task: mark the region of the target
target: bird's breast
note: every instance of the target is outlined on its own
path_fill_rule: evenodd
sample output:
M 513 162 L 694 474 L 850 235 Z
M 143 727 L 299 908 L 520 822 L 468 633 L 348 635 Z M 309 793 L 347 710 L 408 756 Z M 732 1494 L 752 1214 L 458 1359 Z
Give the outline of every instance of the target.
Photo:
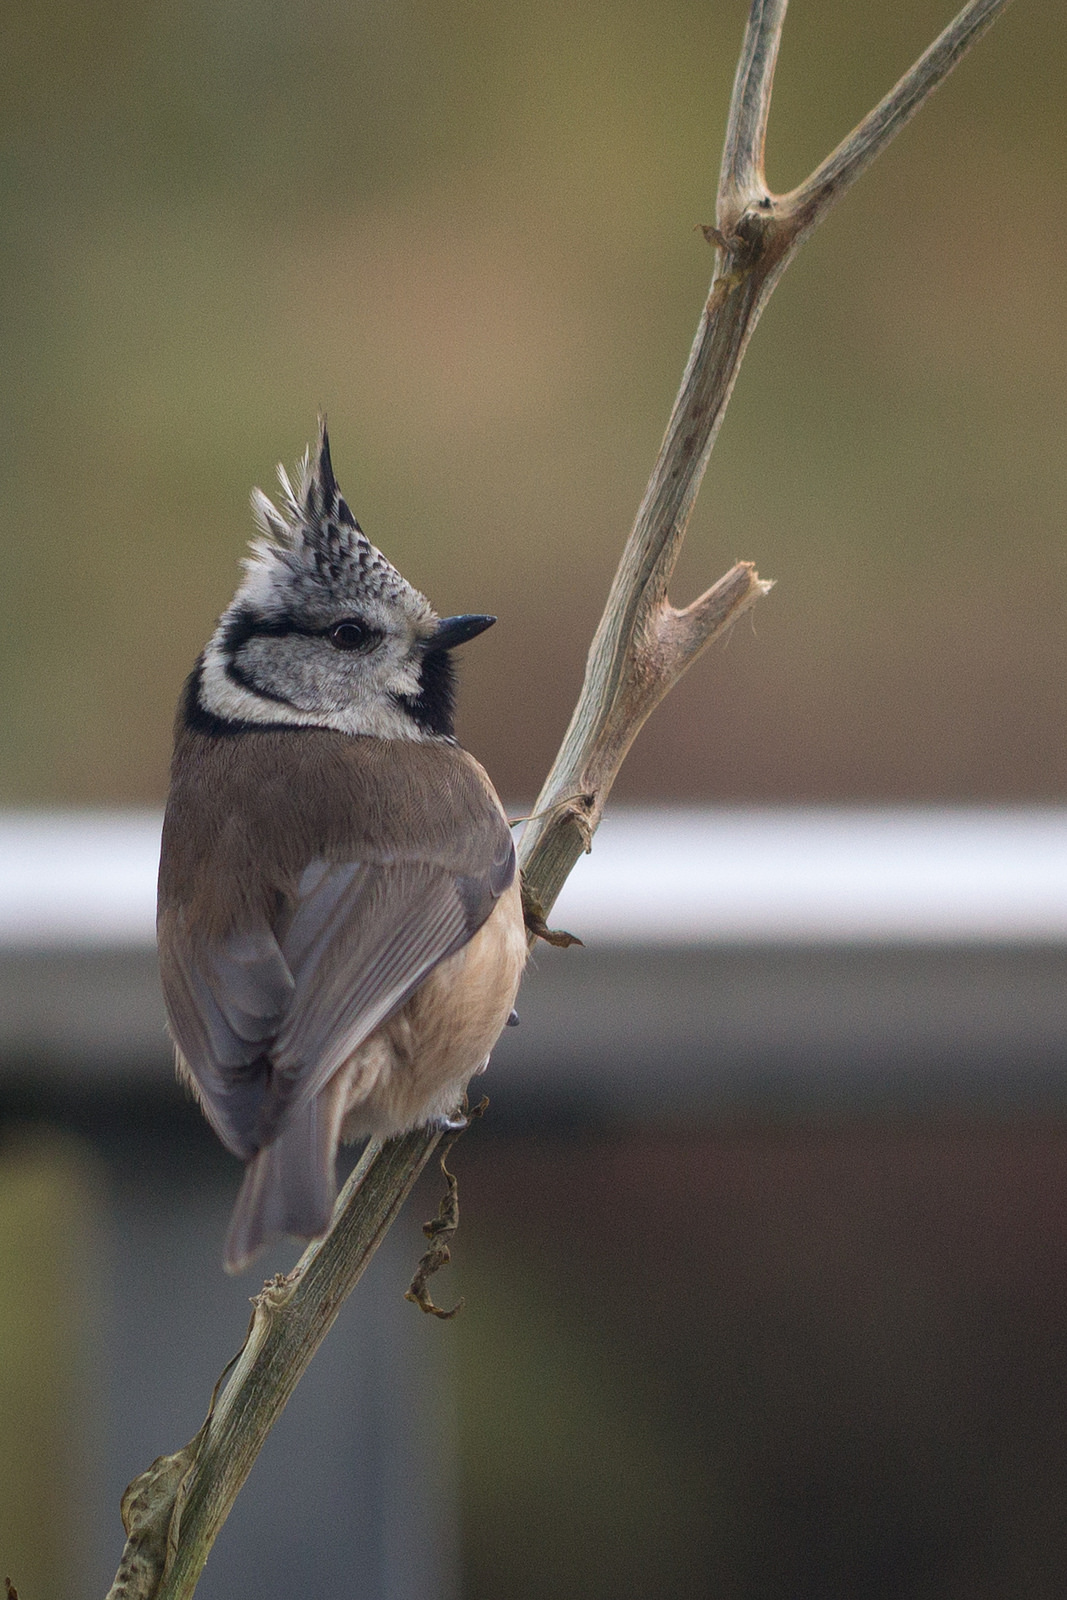
M 359 1072 L 351 1078 L 353 1093 L 343 1135 L 349 1139 L 372 1133 L 388 1137 L 453 1111 L 471 1076 L 482 1067 L 498 1039 L 513 1008 L 528 951 L 517 876 L 480 929 L 463 948 L 440 963 L 398 1012 L 362 1047 L 378 1069 L 369 1093 L 361 1093 Z

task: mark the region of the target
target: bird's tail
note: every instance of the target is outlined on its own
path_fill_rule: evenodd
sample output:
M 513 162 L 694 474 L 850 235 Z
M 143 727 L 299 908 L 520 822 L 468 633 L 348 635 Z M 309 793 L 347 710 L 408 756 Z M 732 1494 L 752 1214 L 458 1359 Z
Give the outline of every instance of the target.
M 241 1273 L 268 1242 L 284 1233 L 310 1239 L 322 1236 L 329 1227 L 336 1194 L 335 1160 L 338 1134 L 337 1119 L 321 1093 L 289 1117 L 277 1137 L 258 1152 L 249 1164 L 233 1211 L 224 1251 L 223 1264 L 229 1274 Z

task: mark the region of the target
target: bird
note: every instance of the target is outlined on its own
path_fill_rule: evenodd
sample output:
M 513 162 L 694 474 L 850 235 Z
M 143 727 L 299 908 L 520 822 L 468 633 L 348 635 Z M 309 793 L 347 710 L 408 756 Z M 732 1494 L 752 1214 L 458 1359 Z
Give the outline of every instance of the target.
M 397 1135 L 425 1125 L 456 1126 L 468 1080 L 484 1066 L 512 1011 L 528 950 L 515 852 L 506 813 L 485 770 L 455 739 L 453 651 L 496 621 L 481 613 L 442 618 L 369 540 L 338 489 L 325 420 L 292 480 L 281 466 L 278 505 L 257 488 L 251 497 L 257 528 L 237 590 L 181 691 L 162 837 L 157 906 L 159 972 L 177 1067 L 222 1143 L 247 1165 L 226 1238 L 222 1264 L 231 1274 L 243 1270 L 268 1242 L 284 1234 L 312 1240 L 328 1232 L 335 1198 L 338 1142 Z

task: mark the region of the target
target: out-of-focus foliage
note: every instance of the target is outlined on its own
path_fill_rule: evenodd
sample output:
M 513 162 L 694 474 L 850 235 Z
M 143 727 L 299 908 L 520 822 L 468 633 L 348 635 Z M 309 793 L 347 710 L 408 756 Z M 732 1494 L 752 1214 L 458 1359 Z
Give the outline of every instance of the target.
M 78 1145 L 52 1132 L 9 1134 L 0 1152 L 0 1347 L 0 1515 L 0 1564 L 22 1595 L 42 1600 L 62 1600 L 76 1588 L 87 1558 L 87 1376 L 92 1359 L 99 1354 L 91 1340 L 89 1277 L 90 1222 L 95 1198 L 90 1170 Z
M 365 0 L 100 3 L 12 0 L 2 56 L 2 511 L 0 798 L 17 802 L 153 799 L 164 791 L 171 710 L 182 677 L 230 593 L 249 523 L 246 492 L 297 456 L 326 408 L 341 481 L 369 532 L 442 609 L 493 609 L 502 624 L 468 651 L 462 731 L 509 794 L 532 793 L 568 716 L 591 627 L 658 444 L 713 263 L 695 224 L 710 220 L 719 147 L 745 8 L 741 0 L 611 0 L 597 7 Z M 1057 796 L 1067 772 L 1063 556 L 1067 131 L 1062 20 L 1055 5 L 1014 6 L 812 242 L 785 279 L 753 342 L 698 511 L 677 592 L 683 600 L 742 555 L 780 582 L 774 596 L 715 659 L 698 667 L 637 743 L 621 790 L 657 797 Z M 951 14 L 951 0 L 794 0 L 786 31 L 769 152 L 772 183 L 794 182 L 888 86 Z

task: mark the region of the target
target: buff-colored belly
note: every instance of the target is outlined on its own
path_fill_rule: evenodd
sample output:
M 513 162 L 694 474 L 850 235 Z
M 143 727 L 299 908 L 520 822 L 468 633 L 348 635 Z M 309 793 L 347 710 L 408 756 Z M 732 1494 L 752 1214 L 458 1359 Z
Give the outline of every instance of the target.
M 348 1141 L 368 1134 L 391 1136 L 455 1110 L 471 1076 L 484 1065 L 512 1010 L 528 951 L 517 877 L 482 927 L 464 948 L 438 965 L 403 1008 L 359 1048 L 324 1091 L 343 1112 L 342 1137 Z

